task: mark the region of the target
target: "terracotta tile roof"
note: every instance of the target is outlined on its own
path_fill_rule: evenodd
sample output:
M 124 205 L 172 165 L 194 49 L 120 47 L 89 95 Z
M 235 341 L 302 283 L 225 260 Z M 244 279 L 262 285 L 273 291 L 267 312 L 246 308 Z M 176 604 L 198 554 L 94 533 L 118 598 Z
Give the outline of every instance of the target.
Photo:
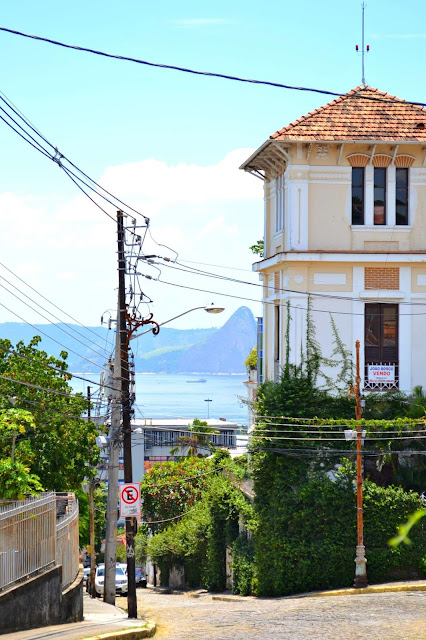
M 410 104 L 401 99 L 369 86 L 359 86 L 346 94 L 298 119 L 270 136 L 271 139 L 308 141 L 315 140 L 369 140 L 426 142 L 426 108 Z

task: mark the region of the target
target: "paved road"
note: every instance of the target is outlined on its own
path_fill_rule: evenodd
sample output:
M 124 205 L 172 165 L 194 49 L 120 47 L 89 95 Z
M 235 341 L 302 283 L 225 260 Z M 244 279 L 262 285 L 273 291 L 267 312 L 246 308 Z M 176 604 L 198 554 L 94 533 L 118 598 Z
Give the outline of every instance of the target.
M 167 595 L 146 590 L 138 591 L 138 615 L 157 622 L 157 635 L 158 640 L 269 640 L 395 640 L 426 640 L 426 592 L 386 593 L 346 596 L 306 598 L 261 599 L 249 598 L 231 598 L 227 601 L 215 601 L 211 595 L 203 594 L 198 597 L 187 595 Z M 125 601 L 118 597 L 117 604 L 124 607 Z

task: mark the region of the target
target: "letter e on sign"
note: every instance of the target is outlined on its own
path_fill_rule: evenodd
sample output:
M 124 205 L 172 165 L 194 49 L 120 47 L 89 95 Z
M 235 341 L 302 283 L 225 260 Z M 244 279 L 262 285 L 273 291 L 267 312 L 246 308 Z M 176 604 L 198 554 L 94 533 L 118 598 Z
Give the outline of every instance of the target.
M 126 517 L 141 516 L 141 504 L 140 483 L 128 483 L 126 484 L 119 485 L 119 493 L 120 515 L 122 517 Z

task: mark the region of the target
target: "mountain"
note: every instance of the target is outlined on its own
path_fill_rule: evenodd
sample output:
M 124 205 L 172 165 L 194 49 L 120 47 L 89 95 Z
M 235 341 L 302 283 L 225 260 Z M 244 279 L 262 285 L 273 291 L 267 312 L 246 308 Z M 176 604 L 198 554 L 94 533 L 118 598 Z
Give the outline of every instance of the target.
M 202 374 L 233 373 L 242 373 L 246 370 L 244 363 L 250 350 L 256 343 L 256 323 L 251 310 L 246 307 L 240 307 L 222 327 L 211 334 L 201 342 L 185 349 L 177 349 L 161 353 L 149 353 L 136 362 L 136 370 L 167 373 L 198 373 Z
M 243 373 L 245 369 L 244 362 L 250 350 L 256 343 L 256 325 L 252 312 L 246 307 L 240 307 L 221 328 L 180 330 L 163 327 L 157 336 L 148 333 L 136 339 L 131 343 L 135 358 L 136 372 L 189 373 Z M 74 324 L 61 324 L 29 325 L 22 323 L 1 323 L 0 328 L 0 338 L 10 340 L 13 347 L 21 340 L 27 344 L 34 335 L 40 335 L 42 340 L 38 347 L 52 355 L 58 356 L 63 349 L 68 352 L 69 371 L 98 373 L 103 368 L 114 346 L 114 330 L 109 331 L 104 327 L 84 327 Z

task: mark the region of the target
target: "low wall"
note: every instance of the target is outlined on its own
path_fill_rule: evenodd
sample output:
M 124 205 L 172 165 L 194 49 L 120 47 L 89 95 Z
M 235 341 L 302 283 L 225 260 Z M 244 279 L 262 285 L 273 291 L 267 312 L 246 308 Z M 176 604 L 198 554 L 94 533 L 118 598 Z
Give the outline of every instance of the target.
M 61 588 L 62 580 L 62 567 L 56 567 L 52 569 L 10 589 L 4 593 L 0 593 L 0 634 L 11 633 L 17 631 L 68 622 L 79 621 L 83 619 L 83 594 L 82 571 L 80 571 L 78 577 L 70 587 L 62 594 Z

